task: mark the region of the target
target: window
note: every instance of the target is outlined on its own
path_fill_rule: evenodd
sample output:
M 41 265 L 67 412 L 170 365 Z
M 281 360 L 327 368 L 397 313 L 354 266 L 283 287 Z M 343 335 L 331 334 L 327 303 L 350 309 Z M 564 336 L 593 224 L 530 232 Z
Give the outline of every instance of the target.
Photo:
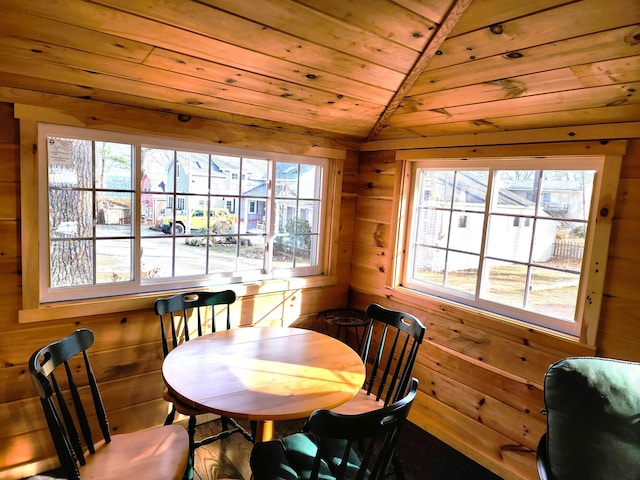
M 328 160 L 308 157 L 237 150 L 200 144 L 42 124 L 39 129 L 40 142 L 46 155 L 41 155 L 42 201 L 46 203 L 41 210 L 41 258 L 46 259 L 41 274 L 41 301 L 46 302 L 207 285 L 323 274 L 322 242 L 325 220 L 324 206 Z
M 558 157 L 552 158 L 485 159 L 412 162 L 407 231 L 404 236 L 404 254 L 400 284 L 415 291 L 435 295 L 504 316 L 574 335 L 579 334 L 589 283 L 589 248 L 595 235 L 597 198 L 604 168 L 604 157 Z

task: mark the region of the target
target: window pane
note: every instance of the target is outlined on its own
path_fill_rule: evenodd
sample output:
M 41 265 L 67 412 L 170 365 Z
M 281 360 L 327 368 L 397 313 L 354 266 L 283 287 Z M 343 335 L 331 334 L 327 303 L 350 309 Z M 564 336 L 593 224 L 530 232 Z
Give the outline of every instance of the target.
M 300 200 L 298 207 L 298 217 L 299 221 L 297 225 L 296 234 L 319 233 L 320 223 L 320 209 L 321 205 L 319 201 L 305 200 Z
M 311 250 L 312 240 L 309 234 L 317 232 L 318 224 L 317 220 L 319 213 L 319 202 L 310 201 L 276 200 L 276 234 L 274 240 L 274 259 L 280 261 L 278 268 L 293 268 L 297 266 L 296 259 L 302 261 L 304 266 L 308 266 L 311 261 Z M 317 231 L 311 230 L 314 225 Z
M 132 230 L 131 219 L 133 208 L 133 193 L 127 192 L 96 192 L 96 237 L 102 237 L 125 236 L 132 236 Z
M 312 265 L 311 256 L 311 246 L 317 236 L 315 235 L 301 235 L 296 238 L 295 246 L 294 263 L 294 267 L 307 267 Z
M 133 249 L 132 240 L 127 239 L 113 240 L 96 240 L 96 283 L 101 284 L 105 284 L 117 282 L 130 281 L 134 278 L 132 259 L 132 253 Z
M 313 199 L 320 199 L 321 195 L 321 188 L 322 184 L 321 169 L 319 166 L 315 165 L 300 164 L 300 173 L 301 183 L 299 195 L 300 198 Z
M 173 239 L 170 237 L 160 237 L 142 239 L 141 272 L 142 279 L 164 278 L 171 277 L 173 273 Z
M 50 245 L 50 284 L 52 288 L 73 286 L 92 285 L 94 282 L 93 274 L 94 270 L 93 265 L 93 249 L 91 241 L 81 240 L 62 240 L 58 241 L 52 241 Z
M 267 198 L 267 188 L 266 190 L 268 176 L 269 164 L 268 160 L 244 158 L 242 160 L 242 174 L 241 191 L 242 195 L 264 198 Z
M 204 194 L 208 193 L 209 173 L 209 155 L 204 153 L 186 152 L 177 151 L 176 154 L 177 170 L 176 187 L 176 192 L 183 193 Z
M 494 175 L 492 212 L 496 213 L 509 214 L 520 216 L 525 215 L 533 215 L 535 211 L 540 171 L 536 170 L 497 170 Z
M 499 215 L 490 215 L 488 226 L 486 255 L 492 257 L 505 260 L 510 260 L 522 262 L 528 262 L 530 256 L 533 231 L 531 220 L 527 223 L 524 218 L 511 216 Z
M 93 184 L 93 161 L 92 142 L 84 140 L 59 138 L 60 137 L 48 137 L 47 142 L 48 164 L 48 181 L 49 187 L 92 188 Z
M 175 238 L 175 277 L 197 275 L 206 275 L 207 258 L 206 260 L 207 252 L 206 243 L 201 248 L 201 241 L 206 239 L 195 237 Z
M 418 210 L 417 223 L 415 227 L 415 243 L 425 245 L 444 247 L 448 245 L 449 224 L 451 213 L 447 210 L 426 209 L 422 208 Z
M 481 289 L 481 298 L 501 304 L 519 308 L 523 308 L 524 304 L 524 295 L 527 277 L 527 266 L 518 264 L 493 260 L 486 260 L 484 264 L 484 276 Z
M 453 203 L 453 208 L 465 211 L 472 210 L 484 212 L 486 203 L 488 179 L 489 175 L 489 171 L 457 171 L 456 176 L 455 191 Z
M 437 285 L 444 285 L 444 277 L 446 258 L 446 250 L 422 246 L 417 246 L 414 251 L 413 272 L 412 278 L 417 281 L 431 283 Z
M 527 309 L 538 313 L 556 318 L 573 321 L 574 320 L 580 277 L 579 273 L 572 273 L 540 268 L 532 267 L 531 280 L 527 304 Z
M 165 216 L 165 212 L 167 201 L 167 196 L 163 194 L 149 194 L 141 193 L 141 205 L 140 230 L 142 236 L 156 236 L 159 234 L 169 233 L 164 231 L 163 230 L 163 220 Z
M 292 163 L 277 162 L 276 165 L 275 192 L 276 198 L 294 198 L 298 196 L 298 187 L 299 165 Z M 305 191 L 313 185 L 313 183 L 309 185 L 305 185 Z
M 169 184 L 169 173 L 173 171 L 174 151 L 165 149 L 147 148 L 142 148 L 142 174 L 143 176 L 141 181 L 142 191 L 157 192 L 163 192 L 172 191 L 169 185 L 173 185 L 173 178 Z
M 209 274 L 214 274 L 231 273 L 237 271 L 237 246 L 235 242 L 230 241 L 228 236 L 209 236 L 210 245 L 208 249 L 209 251 Z
M 241 233 L 247 233 L 262 234 L 266 232 L 266 223 L 267 203 L 265 199 L 251 198 L 245 198 L 241 204 L 239 219 Z
M 595 174 L 593 170 L 553 170 L 544 172 L 542 178 L 542 199 L 538 210 L 549 216 L 577 220 L 588 220 L 590 210 Z
M 567 270 L 580 271 L 584 252 L 585 224 L 580 222 L 568 222 L 557 220 L 539 220 L 536 226 L 536 231 L 534 245 L 533 263 L 544 265 Z
M 237 271 L 241 271 L 262 270 L 264 266 L 264 238 L 261 236 L 252 236 L 248 237 L 240 237 L 240 242 L 238 264 Z
M 240 176 L 241 172 L 240 165 L 241 158 L 232 156 L 211 155 L 211 176 L 209 180 L 209 191 L 214 194 L 219 195 L 238 195 L 240 190 Z
M 454 249 L 471 253 L 479 254 L 482 244 L 482 238 L 484 214 L 476 213 L 468 213 L 454 212 L 451 229 L 449 247 Z
M 101 142 L 95 142 L 95 172 L 96 174 L 95 187 L 99 189 L 120 190 L 132 190 L 133 157 L 131 145 L 115 143 Z
M 423 170 L 420 174 L 420 187 L 418 191 L 418 202 L 421 206 L 450 208 L 452 200 L 454 179 L 455 171 L 433 171 Z
M 89 238 L 93 236 L 93 207 L 92 194 L 88 191 L 67 189 L 61 190 L 56 189 L 49 192 L 49 213 L 50 239 L 74 237 Z
M 461 291 L 471 295 L 475 295 L 477 283 L 479 260 L 480 256 L 454 252 L 449 252 L 447 262 L 446 287 Z

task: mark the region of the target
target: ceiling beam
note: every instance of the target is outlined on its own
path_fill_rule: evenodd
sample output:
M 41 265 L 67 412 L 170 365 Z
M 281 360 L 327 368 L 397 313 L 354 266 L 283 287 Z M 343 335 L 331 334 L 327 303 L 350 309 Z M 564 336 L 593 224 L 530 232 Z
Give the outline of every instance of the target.
M 460 19 L 467 7 L 471 4 L 472 0 L 454 0 L 451 7 L 434 34 L 425 46 L 422 52 L 387 106 L 385 110 L 379 118 L 367 137 L 367 142 L 373 141 L 384 127 L 390 118 L 397 109 L 402 101 L 413 86 L 424 69 L 436 53 L 448 35 Z

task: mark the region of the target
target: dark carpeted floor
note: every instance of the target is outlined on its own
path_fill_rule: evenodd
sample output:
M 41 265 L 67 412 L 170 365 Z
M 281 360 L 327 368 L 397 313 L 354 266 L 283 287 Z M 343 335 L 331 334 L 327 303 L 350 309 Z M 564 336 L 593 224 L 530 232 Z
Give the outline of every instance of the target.
M 500 480 L 500 477 L 496 475 L 428 433 L 408 421 L 402 431 L 397 449 L 403 468 L 406 480 Z
M 500 480 L 500 478 L 475 462 L 408 421 L 399 438 L 398 451 L 406 480 Z M 249 480 L 248 457 L 252 445 L 237 434 L 227 439 L 196 450 L 196 479 L 206 480 L 233 479 Z M 297 420 L 286 422 L 276 422 L 274 435 L 278 437 L 300 430 L 304 421 Z M 64 478 L 59 471 L 54 471 L 31 477 L 27 480 L 47 480 Z M 219 430 L 219 420 L 198 427 L 215 431 Z M 387 480 L 395 480 L 395 474 L 390 474 Z

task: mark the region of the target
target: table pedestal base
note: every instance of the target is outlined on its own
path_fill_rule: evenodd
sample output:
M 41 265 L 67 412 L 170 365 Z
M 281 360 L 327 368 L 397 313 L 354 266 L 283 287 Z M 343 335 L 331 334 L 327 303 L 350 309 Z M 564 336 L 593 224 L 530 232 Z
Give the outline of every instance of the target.
M 255 443 L 257 443 L 272 440 L 274 431 L 274 422 L 271 420 L 257 420 L 257 425 L 255 439 Z

